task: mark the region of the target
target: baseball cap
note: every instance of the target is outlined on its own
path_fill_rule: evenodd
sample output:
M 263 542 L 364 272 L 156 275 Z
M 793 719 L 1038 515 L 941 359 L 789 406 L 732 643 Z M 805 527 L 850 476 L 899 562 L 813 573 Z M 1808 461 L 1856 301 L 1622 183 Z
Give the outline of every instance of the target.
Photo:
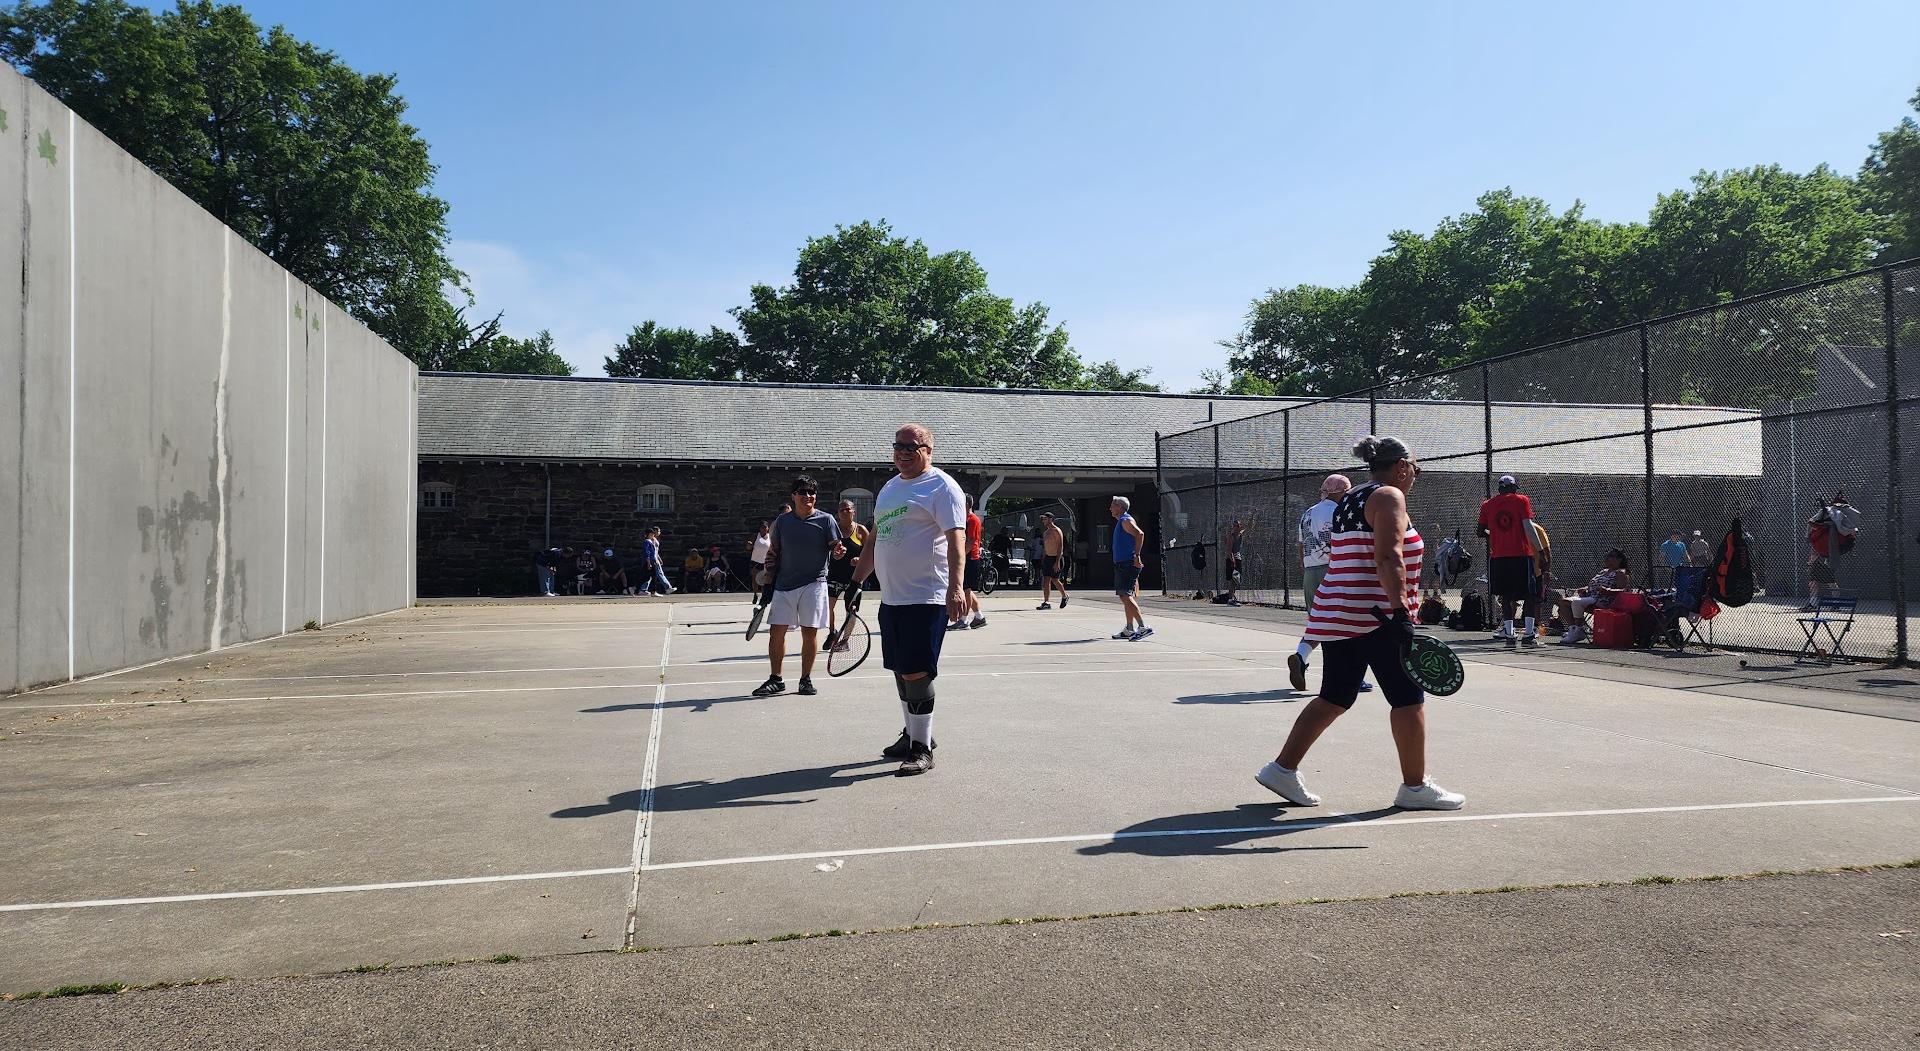
M 1514 476 L 1510 475 L 1501 475 L 1498 481 L 1498 487 L 1501 492 L 1510 492 L 1517 491 L 1518 487 L 1518 483 Z
M 1048 520 L 1053 520 L 1055 516 L 1052 513 L 1042 512 L 1039 517 Z

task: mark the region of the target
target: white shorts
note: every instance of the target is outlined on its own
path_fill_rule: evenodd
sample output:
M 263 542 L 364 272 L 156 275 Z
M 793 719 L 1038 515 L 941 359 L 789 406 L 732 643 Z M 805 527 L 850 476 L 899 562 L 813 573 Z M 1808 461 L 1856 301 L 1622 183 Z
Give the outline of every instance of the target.
M 828 626 L 829 600 L 827 582 L 816 581 L 790 591 L 775 591 L 771 600 L 767 623 L 771 625 L 810 628 L 824 628 Z
M 1593 595 L 1582 595 L 1568 594 L 1567 600 L 1574 612 L 1580 613 L 1592 608 L 1597 604 L 1598 597 Z

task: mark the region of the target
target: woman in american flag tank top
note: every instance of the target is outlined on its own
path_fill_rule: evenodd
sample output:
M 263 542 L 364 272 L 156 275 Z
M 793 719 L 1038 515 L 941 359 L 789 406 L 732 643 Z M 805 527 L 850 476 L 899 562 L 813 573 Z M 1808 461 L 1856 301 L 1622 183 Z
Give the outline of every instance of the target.
M 1426 775 L 1424 693 L 1400 665 L 1401 647 L 1418 604 L 1424 545 L 1409 516 L 1407 495 L 1421 471 L 1406 445 L 1397 438 L 1367 436 L 1353 448 L 1354 455 L 1367 464 L 1372 479 L 1343 496 L 1334 512 L 1331 563 L 1311 602 L 1305 640 L 1322 643 L 1323 677 L 1320 692 L 1300 713 L 1280 754 L 1256 774 L 1256 782 L 1295 805 L 1314 806 L 1321 800 L 1305 786 L 1298 767 L 1323 732 L 1352 706 L 1369 667 L 1391 708 L 1390 723 L 1401 770 L 1401 782 L 1393 804 L 1404 809 L 1460 809 L 1466 797 L 1440 787 Z M 1378 607 L 1396 621 L 1385 625 L 1372 613 Z

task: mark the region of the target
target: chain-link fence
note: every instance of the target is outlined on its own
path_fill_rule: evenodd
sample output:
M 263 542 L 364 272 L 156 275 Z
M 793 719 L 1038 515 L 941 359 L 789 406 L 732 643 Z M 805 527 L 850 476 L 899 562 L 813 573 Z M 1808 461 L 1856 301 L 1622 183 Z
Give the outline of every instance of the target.
M 1514 475 L 1551 540 L 1550 589 L 1575 589 L 1590 582 L 1613 546 L 1624 550 L 1635 588 L 1671 588 L 1675 567 L 1705 562 L 1737 519 L 1750 539 L 1758 595 L 1700 624 L 1715 647 L 1800 653 L 1810 606 L 1853 603 L 1845 650 L 1859 659 L 1907 659 L 1906 575 L 1920 548 L 1905 519 L 1903 451 L 1920 443 L 1920 260 L 1907 262 L 1707 308 L 1159 438 L 1159 477 L 1168 593 L 1233 594 L 1242 601 L 1303 608 L 1299 522 L 1331 472 L 1366 480 L 1350 449 L 1365 434 L 1395 435 L 1408 444 L 1423 471 L 1409 499 L 1413 522 L 1429 543 L 1423 586 L 1458 607 L 1466 590 L 1485 596 L 1488 550 L 1477 529 L 1481 507 L 1503 475 Z M 1473 557 L 1470 568 L 1453 575 L 1432 556 L 1451 538 Z

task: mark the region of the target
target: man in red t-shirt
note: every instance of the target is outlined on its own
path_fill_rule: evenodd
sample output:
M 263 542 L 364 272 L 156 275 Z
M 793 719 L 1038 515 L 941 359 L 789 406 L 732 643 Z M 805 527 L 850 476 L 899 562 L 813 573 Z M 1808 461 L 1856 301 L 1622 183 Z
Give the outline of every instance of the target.
M 964 578 L 966 597 L 966 609 L 961 618 L 948 625 L 948 630 L 958 630 L 984 627 L 988 621 L 980 609 L 978 591 L 981 585 L 982 571 L 982 540 L 983 524 L 981 518 L 975 513 L 973 497 L 969 494 L 966 498 L 966 544 Z
M 1476 531 L 1489 541 L 1488 591 L 1500 601 L 1503 624 L 1495 635 L 1512 646 L 1518 642 L 1514 621 L 1516 603 L 1524 606 L 1526 635 L 1531 636 L 1535 625 L 1533 602 L 1537 593 L 1533 555 L 1533 511 L 1529 498 L 1520 492 L 1517 480 L 1510 474 L 1499 478 L 1499 494 L 1482 502 Z

